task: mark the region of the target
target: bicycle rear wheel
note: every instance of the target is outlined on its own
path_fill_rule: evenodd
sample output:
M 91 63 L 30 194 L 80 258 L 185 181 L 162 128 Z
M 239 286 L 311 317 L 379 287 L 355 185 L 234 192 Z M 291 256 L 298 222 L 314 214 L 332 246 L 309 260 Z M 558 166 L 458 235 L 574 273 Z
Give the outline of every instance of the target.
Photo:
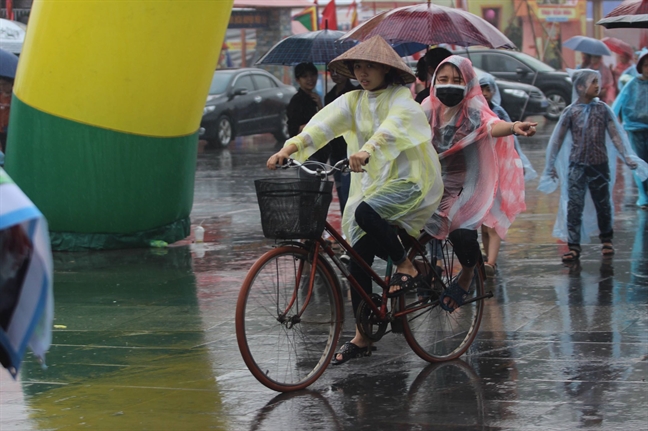
M 416 299 L 406 296 L 400 298 L 400 310 L 421 308 L 404 316 L 404 335 L 409 345 L 418 356 L 429 362 L 436 362 L 456 359 L 466 352 L 477 335 L 483 313 L 483 299 L 465 304 L 451 313 L 444 310 L 439 305 L 438 296 L 450 283 L 453 278 L 457 276 L 461 267 L 457 261 L 451 242 L 434 240 L 428 243 L 433 246 L 427 248 L 426 253 L 410 252 L 410 259 L 421 261 L 425 259 L 428 265 L 437 267 L 437 272 L 432 281 L 432 292 L 427 292 L 428 299 L 421 299 L 421 293 Z M 484 287 L 481 264 L 475 265 L 473 283 L 468 299 L 484 295 Z M 427 246 L 427 240 L 421 239 L 423 245 Z
M 261 257 L 249 271 L 239 294 L 236 312 L 236 331 L 239 348 L 246 364 L 252 373 L 262 384 L 276 391 L 285 392 L 302 389 L 316 381 L 331 361 L 340 334 L 342 317 L 340 292 L 324 262 L 318 262 L 311 296 L 305 310 L 299 315 L 308 297 L 311 267 L 308 250 L 293 246 L 283 246 L 272 250 Z

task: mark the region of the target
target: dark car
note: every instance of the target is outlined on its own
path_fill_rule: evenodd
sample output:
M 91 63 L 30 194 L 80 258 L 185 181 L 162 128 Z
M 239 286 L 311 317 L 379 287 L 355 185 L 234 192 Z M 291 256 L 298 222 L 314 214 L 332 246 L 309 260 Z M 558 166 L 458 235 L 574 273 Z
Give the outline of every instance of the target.
M 531 85 L 507 81 L 496 79 L 495 81 L 499 88 L 502 100 L 501 105 L 511 118 L 514 121 L 522 120 L 522 116 L 525 117 L 539 115 L 546 115 L 549 104 L 544 94 L 538 88 Z M 484 72 L 476 67 L 474 69 L 478 75 Z M 416 68 L 414 63 L 409 64 L 413 69 L 416 74 Z M 521 113 L 524 108 L 524 114 Z
M 209 91 L 200 127 L 204 129 L 201 135 L 201 139 L 207 140 L 210 145 L 226 147 L 234 137 L 265 133 L 272 133 L 277 140 L 282 142 L 289 138 L 286 112 L 286 108 L 292 97 L 296 92 L 296 88 L 284 84 L 274 76 L 264 70 L 256 68 L 241 68 L 237 69 L 220 69 L 215 71 Z
M 499 89 L 501 97 L 501 105 L 511 118 L 512 121 L 518 121 L 529 116 L 542 115 L 546 115 L 549 104 L 548 100 L 540 89 L 531 85 L 515 82 L 496 79 L 495 81 Z M 474 66 L 474 68 L 478 75 L 484 72 Z
M 531 56 L 517 51 L 470 49 L 468 54 L 463 50 L 455 53 L 470 58 L 474 66 L 491 74 L 500 80 L 513 81 L 534 85 L 544 93 L 549 103 L 546 117 L 552 120 L 557 120 L 565 107 L 571 103 L 571 97 L 572 87 L 571 80 L 566 72 L 559 71 Z

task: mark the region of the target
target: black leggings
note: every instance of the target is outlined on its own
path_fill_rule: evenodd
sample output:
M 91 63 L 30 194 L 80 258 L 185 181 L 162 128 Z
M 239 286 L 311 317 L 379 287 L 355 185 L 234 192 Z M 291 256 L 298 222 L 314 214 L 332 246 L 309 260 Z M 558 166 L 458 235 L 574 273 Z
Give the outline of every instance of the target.
M 355 219 L 357 224 L 366 234 L 352 246 L 354 250 L 370 267 L 372 265 L 375 257 L 377 256 L 385 260 L 389 257 L 395 265 L 399 265 L 406 260 L 407 256 L 394 227 L 381 217 L 371 206 L 364 202 L 361 202 L 355 212 Z M 349 270 L 352 275 L 367 294 L 371 295 L 372 291 L 372 279 L 370 275 L 363 270 L 359 264 L 352 259 L 349 265 Z M 353 288 L 352 291 L 352 302 L 354 315 L 362 298 Z
M 449 233 L 448 237 L 453 246 L 454 252 L 457 258 L 463 267 L 472 267 L 476 265 L 480 256 L 480 249 L 478 241 L 478 234 L 476 230 L 462 229 L 457 229 Z

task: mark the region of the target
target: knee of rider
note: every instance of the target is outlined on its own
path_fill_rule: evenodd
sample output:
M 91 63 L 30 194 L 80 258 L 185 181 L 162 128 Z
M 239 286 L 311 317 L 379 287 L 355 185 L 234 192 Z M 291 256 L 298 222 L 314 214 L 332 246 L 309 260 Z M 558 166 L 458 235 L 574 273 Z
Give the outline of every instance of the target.
M 358 206 L 355 211 L 355 218 L 356 222 L 361 229 L 366 230 L 365 227 L 371 222 L 372 214 L 373 209 L 369 205 L 362 201 Z

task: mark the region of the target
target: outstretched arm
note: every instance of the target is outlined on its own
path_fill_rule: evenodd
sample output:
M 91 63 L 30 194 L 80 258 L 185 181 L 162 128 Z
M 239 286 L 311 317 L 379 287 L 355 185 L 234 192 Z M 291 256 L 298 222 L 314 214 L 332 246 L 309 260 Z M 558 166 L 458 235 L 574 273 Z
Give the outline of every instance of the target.
M 533 136 L 536 132 L 536 127 L 538 123 L 532 122 L 523 122 L 517 121 L 515 122 L 499 121 L 492 126 L 491 132 L 491 136 L 495 138 L 513 135 L 517 135 L 529 137 Z

